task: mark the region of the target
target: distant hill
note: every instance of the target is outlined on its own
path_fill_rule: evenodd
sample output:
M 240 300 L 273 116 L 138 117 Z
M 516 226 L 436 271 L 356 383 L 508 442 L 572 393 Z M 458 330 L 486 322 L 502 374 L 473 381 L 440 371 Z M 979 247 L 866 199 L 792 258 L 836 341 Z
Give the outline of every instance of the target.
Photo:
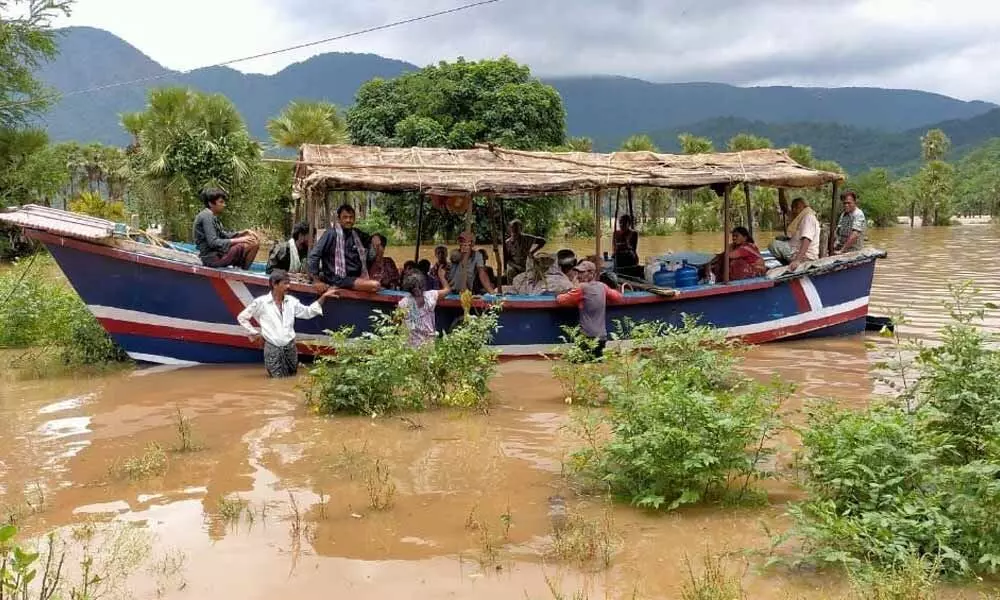
M 979 101 L 968 102 L 921 91 L 855 88 L 738 87 L 714 83 L 657 84 L 625 77 L 598 76 L 590 77 L 559 77 L 546 79 L 561 92 L 566 108 L 568 133 L 592 137 L 598 150 L 615 149 L 625 137 L 637 133 L 651 133 L 664 149 L 675 148 L 676 133 L 688 131 L 713 138 L 720 144 L 739 131 L 749 131 L 770 137 L 778 146 L 801 142 L 813 146 L 818 156 L 833 159 L 850 168 L 904 162 L 920 148 L 912 146 L 913 130 L 922 132 L 937 123 L 953 137 L 957 149 L 993 136 L 984 133 L 1000 128 L 1000 113 L 995 105 Z M 291 65 L 275 75 L 245 74 L 230 68 L 202 69 L 186 74 L 168 70 L 117 36 L 101 29 L 75 27 L 62 30 L 60 57 L 42 70 L 41 78 L 57 90 L 67 92 L 148 77 L 150 81 L 65 97 L 42 120 L 53 140 L 97 141 L 116 144 L 128 143 L 128 137 L 118 122 L 120 113 L 143 109 L 148 88 L 165 85 L 188 85 L 204 91 L 223 93 L 235 102 L 255 136 L 266 138 L 265 122 L 291 100 L 299 98 L 325 99 L 343 107 L 350 105 L 360 84 L 374 77 L 393 77 L 418 67 L 409 63 L 368 54 L 328 53 Z
M 990 139 L 1000 137 L 1000 108 L 975 117 L 934 123 L 901 132 L 886 132 L 831 123 L 773 123 L 728 117 L 710 119 L 673 129 L 651 132 L 651 136 L 658 147 L 667 152 L 679 152 L 678 134 L 690 133 L 711 139 L 718 149 L 724 149 L 729 139 L 738 134 L 744 132 L 766 137 L 779 147 L 786 147 L 798 143 L 810 145 L 816 157 L 836 160 L 849 172 L 857 172 L 876 167 L 884 167 L 899 171 L 913 170 L 919 164 L 921 153 L 920 138 L 928 129 L 940 128 L 953 140 L 949 159 L 958 159 Z

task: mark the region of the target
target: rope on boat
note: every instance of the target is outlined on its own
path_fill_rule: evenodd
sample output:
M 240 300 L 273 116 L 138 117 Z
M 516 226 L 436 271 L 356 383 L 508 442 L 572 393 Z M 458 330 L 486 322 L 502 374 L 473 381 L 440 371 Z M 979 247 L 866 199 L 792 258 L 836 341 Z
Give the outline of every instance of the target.
M 0 305 L 0 307 L 5 307 L 19 287 L 32 267 L 35 260 L 38 255 L 37 253 L 32 255 L 27 266 L 22 273 Z

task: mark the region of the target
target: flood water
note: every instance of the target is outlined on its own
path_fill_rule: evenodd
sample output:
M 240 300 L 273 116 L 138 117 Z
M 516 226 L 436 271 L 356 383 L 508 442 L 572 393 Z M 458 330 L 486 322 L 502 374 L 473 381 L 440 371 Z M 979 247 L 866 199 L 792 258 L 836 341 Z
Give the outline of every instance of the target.
M 575 442 L 563 431 L 570 409 L 545 360 L 504 363 L 492 385 L 495 403 L 490 415 L 438 412 L 416 415 L 409 422 L 396 418 L 316 417 L 303 406 L 299 381 L 268 381 L 258 367 L 202 367 L 179 370 L 151 369 L 100 377 L 6 383 L 0 395 L 0 507 L 23 507 L 25 498 L 40 509 L 20 511 L 20 523 L 30 536 L 91 519 L 140 523 L 154 537 L 153 556 L 183 557 L 183 570 L 166 585 L 151 570 L 139 569 L 127 582 L 133 597 L 200 598 L 425 598 L 553 598 L 549 585 L 595 598 L 677 598 L 687 575 L 686 556 L 695 562 L 707 551 L 736 553 L 730 566 L 745 569 L 741 550 L 768 548 L 766 527 L 779 532 L 787 525 L 782 512 L 799 495 L 791 480 L 768 483 L 770 506 L 736 509 L 709 506 L 656 515 L 623 505 L 605 510 L 600 500 L 576 498 L 560 476 L 562 461 Z M 879 263 L 871 301 L 874 315 L 902 308 L 910 321 L 904 333 L 933 340 L 942 322 L 948 282 L 971 279 L 992 299 L 1000 298 L 1000 270 L 993 260 L 1000 227 L 965 226 L 943 229 L 897 229 L 873 232 L 870 243 L 887 250 L 890 257 Z M 885 341 L 872 335 L 774 344 L 751 349 L 744 367 L 761 378 L 776 373 L 799 386 L 787 409 L 793 413 L 810 399 L 826 398 L 845 406 L 863 406 L 876 388 L 873 365 L 884 358 Z M 545 558 L 551 525 L 549 497 L 563 495 L 570 509 L 600 520 L 611 516 L 619 547 L 609 570 L 580 569 Z M 743 578 L 750 598 L 839 598 L 847 587 L 838 575 L 757 570 L 752 558 Z M 190 418 L 200 452 L 169 453 L 166 474 L 130 484 L 109 475 L 111 466 L 156 441 L 168 449 L 176 444 L 175 416 L 178 410 Z M 377 457 L 388 468 L 395 491 L 392 508 L 378 512 L 369 508 L 370 462 Z M 714 250 L 719 234 L 643 239 L 642 254 L 676 249 Z M 247 502 L 252 515 L 228 524 L 219 515 L 219 498 L 237 496 Z M 794 438 L 788 435 L 778 461 L 786 466 L 794 451 Z M 412 257 L 412 249 L 393 248 L 397 258 Z M 979 590 L 954 590 L 956 596 L 976 597 Z M 491 556 L 483 540 L 493 540 L 496 556 Z M 572 245 L 579 251 L 590 251 L 589 243 Z

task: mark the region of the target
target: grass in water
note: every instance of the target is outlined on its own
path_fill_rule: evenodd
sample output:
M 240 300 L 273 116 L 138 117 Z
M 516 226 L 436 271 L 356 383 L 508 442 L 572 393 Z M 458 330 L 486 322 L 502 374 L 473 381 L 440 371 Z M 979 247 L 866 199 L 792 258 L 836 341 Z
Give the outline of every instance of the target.
M 177 407 L 174 424 L 177 435 L 177 444 L 174 448 L 175 452 L 182 453 L 199 451 L 203 448 L 195 439 L 192 423 L 190 418 L 184 415 L 179 407 Z
M 610 501 L 605 503 L 600 515 L 595 518 L 588 518 L 579 511 L 567 511 L 563 504 L 555 504 L 550 507 L 550 517 L 552 529 L 552 540 L 547 552 L 548 556 L 557 561 L 573 563 L 581 567 L 599 568 L 606 569 L 610 566 L 614 556 L 620 545 L 621 539 L 615 528 L 612 503 Z
M 111 466 L 111 474 L 118 479 L 127 479 L 133 481 L 139 481 L 162 475 L 167 471 L 168 465 L 167 454 L 158 443 L 149 443 L 142 454 L 117 461 Z
M 391 472 L 388 465 L 381 458 L 377 458 L 364 472 L 364 481 L 369 497 L 369 506 L 375 510 L 387 510 L 393 506 L 396 487 L 391 478 Z
M 220 519 L 224 522 L 231 525 L 239 522 L 244 512 L 248 510 L 248 501 L 236 495 L 231 497 L 219 497 L 218 504 L 217 513 Z
M 733 575 L 727 572 L 722 556 L 714 556 L 706 551 L 703 560 L 701 573 L 696 574 L 689 557 L 685 557 L 685 563 L 689 577 L 682 590 L 681 596 L 682 600 L 746 600 L 747 596 L 742 586 L 742 577 L 738 575 Z

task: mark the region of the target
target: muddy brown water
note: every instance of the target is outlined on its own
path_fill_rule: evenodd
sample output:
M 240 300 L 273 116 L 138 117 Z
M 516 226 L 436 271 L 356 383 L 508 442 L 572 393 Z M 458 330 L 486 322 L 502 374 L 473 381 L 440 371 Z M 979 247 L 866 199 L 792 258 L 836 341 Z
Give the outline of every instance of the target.
M 686 557 L 697 563 L 705 552 L 735 552 L 730 568 L 743 569 L 749 598 L 839 598 L 847 588 L 839 575 L 759 570 L 755 559 L 746 567 L 739 551 L 768 547 L 766 527 L 779 532 L 788 524 L 782 512 L 800 494 L 790 480 L 768 483 L 770 505 L 760 508 L 701 507 L 657 515 L 622 505 L 607 510 L 600 500 L 575 498 L 560 476 L 562 460 L 575 444 L 562 428 L 571 410 L 544 360 L 504 363 L 492 385 L 495 404 L 489 416 L 441 411 L 411 416 L 419 428 L 397 418 L 317 417 L 302 406 L 300 381 L 268 381 L 258 367 L 155 368 L 99 377 L 6 383 L 0 394 L 0 506 L 21 506 L 21 524 L 30 536 L 91 519 L 139 523 L 154 536 L 154 552 L 184 556 L 183 574 L 158 591 L 166 598 L 330 598 L 551 598 L 550 583 L 570 595 L 583 590 L 591 597 L 677 598 L 687 576 Z M 911 321 L 905 333 L 932 339 L 945 318 L 939 303 L 947 298 L 946 282 L 972 278 L 992 299 L 1000 298 L 1000 271 L 993 259 L 1000 229 L 990 226 L 874 231 L 871 242 L 890 253 L 879 265 L 871 303 L 875 315 L 903 308 Z M 785 408 L 793 414 L 809 399 L 827 398 L 846 406 L 862 406 L 876 390 L 874 364 L 885 358 L 886 342 L 872 335 L 767 345 L 750 350 L 743 368 L 757 377 L 779 374 L 799 387 Z M 580 569 L 544 558 L 550 532 L 550 496 L 564 495 L 568 508 L 599 521 L 610 514 L 620 548 L 608 570 Z M 178 409 L 190 417 L 201 452 L 170 454 L 166 475 L 133 484 L 108 476 L 114 461 L 141 453 L 147 443 L 176 444 L 174 417 Z M 382 511 L 370 510 L 364 456 L 381 458 L 396 489 L 392 508 Z M 679 249 L 712 250 L 718 235 L 695 235 L 644 239 L 642 253 Z M 218 518 L 219 498 L 239 495 L 255 514 L 230 525 Z M 155 597 L 158 585 L 150 571 L 139 569 L 127 585 L 136 598 Z M 487 559 L 483 539 L 502 538 L 505 514 L 510 528 L 494 562 Z M 786 464 L 795 448 L 793 436 L 783 436 L 779 463 Z M 25 497 L 42 507 L 37 513 L 23 508 Z M 947 594 L 974 597 L 979 591 L 967 588 Z M 393 248 L 398 257 L 412 256 L 412 249 Z M 580 252 L 593 246 L 572 244 Z

